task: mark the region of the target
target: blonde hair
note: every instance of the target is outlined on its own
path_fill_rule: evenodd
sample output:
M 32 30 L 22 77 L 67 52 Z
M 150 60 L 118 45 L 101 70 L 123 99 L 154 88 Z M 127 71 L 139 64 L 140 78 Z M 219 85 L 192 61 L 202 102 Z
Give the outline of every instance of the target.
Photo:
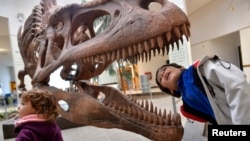
M 44 117 L 50 121 L 54 121 L 59 114 L 58 113 L 58 109 L 55 97 L 49 92 L 44 90 L 37 89 L 33 89 L 28 91 L 23 92 L 21 97 L 24 102 L 30 101 L 32 106 L 35 110 L 38 115 Z

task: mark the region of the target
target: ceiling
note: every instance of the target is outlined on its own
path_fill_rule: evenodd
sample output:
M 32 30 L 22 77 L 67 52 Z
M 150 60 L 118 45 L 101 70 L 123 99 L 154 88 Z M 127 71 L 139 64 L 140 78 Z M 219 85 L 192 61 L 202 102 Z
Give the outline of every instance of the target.
M 205 5 L 212 1 L 213 0 L 186 0 L 186 3 L 187 15 L 189 15 L 196 11 Z
M 8 38 L 9 34 L 8 27 L 8 18 L 2 17 L 0 16 L 0 50 L 0 65 L 2 65 L 13 66 L 12 55 L 11 57 L 10 43 L 6 43 L 6 40 L 4 43 L 3 39 L 6 38 L 4 39 Z M 189 15 L 196 11 L 211 1 L 213 0 L 186 0 L 187 15 Z

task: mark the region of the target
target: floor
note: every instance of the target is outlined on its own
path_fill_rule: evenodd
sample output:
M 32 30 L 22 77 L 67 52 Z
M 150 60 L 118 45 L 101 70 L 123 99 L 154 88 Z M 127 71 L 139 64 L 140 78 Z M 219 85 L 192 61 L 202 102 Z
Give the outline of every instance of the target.
M 62 130 L 64 141 L 73 141 L 71 140 L 80 141 L 82 140 L 87 141 L 140 141 L 150 141 L 150 140 L 140 135 L 130 132 L 125 131 L 118 129 L 108 129 L 98 128 L 90 126 L 86 126 L 82 127 L 79 127 L 70 129 Z M 149 95 L 142 95 L 136 96 L 138 100 L 139 99 L 147 99 L 152 101 L 157 108 L 162 108 L 168 110 L 174 111 L 176 110 L 179 114 L 179 107 L 182 103 L 180 99 L 173 99 L 172 97 L 165 94 L 160 94 L 154 95 L 153 93 L 152 97 Z M 182 117 L 182 123 L 184 127 L 184 133 L 183 140 L 181 141 L 207 141 L 207 138 L 203 136 L 204 128 L 204 124 L 199 122 L 192 122 L 188 121 L 185 117 Z M 4 140 L 2 132 L 0 132 L 0 141 L 14 141 L 15 139 L 14 138 L 10 139 Z M 176 108 L 175 109 L 173 105 L 173 100 L 176 104 Z M 0 122 L 1 127 L 2 126 L 2 122 Z

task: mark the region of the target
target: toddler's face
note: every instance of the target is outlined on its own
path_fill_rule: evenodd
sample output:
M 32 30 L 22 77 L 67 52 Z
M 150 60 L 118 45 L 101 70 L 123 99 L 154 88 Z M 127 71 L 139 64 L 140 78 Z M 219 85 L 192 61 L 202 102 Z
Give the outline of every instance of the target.
M 32 106 L 30 101 L 25 101 L 21 100 L 21 102 L 19 106 L 18 107 L 18 118 L 21 118 L 27 115 L 34 114 L 35 114 L 35 110 Z

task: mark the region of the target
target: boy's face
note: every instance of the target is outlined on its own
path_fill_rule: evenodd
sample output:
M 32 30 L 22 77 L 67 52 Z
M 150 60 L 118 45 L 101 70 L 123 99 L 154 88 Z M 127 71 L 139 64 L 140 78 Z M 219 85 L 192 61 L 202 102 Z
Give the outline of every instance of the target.
M 160 68 L 157 75 L 157 78 L 156 78 L 159 83 L 160 81 L 161 86 L 162 86 L 169 89 L 172 93 L 173 91 L 178 89 L 178 85 L 177 84 L 179 79 L 182 72 L 183 71 L 179 68 L 178 68 L 171 66 L 165 66 L 161 68 Z
M 25 101 L 21 100 L 21 102 L 19 106 L 18 107 L 18 118 L 21 118 L 27 115 L 34 114 L 36 113 L 34 108 L 32 106 L 30 101 Z

